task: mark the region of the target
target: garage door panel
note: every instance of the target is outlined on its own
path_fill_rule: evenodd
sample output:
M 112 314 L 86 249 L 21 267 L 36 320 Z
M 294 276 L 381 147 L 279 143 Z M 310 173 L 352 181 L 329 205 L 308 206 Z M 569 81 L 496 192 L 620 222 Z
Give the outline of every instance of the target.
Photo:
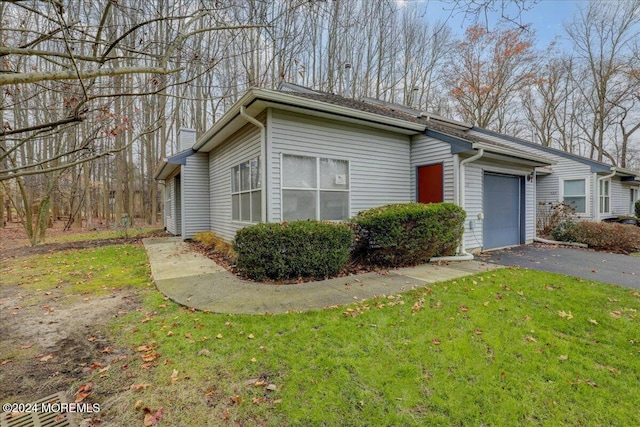
M 520 244 L 521 214 L 521 204 L 520 177 L 515 176 L 497 175 L 485 173 L 484 178 L 484 223 L 483 232 L 484 248 L 489 249 Z

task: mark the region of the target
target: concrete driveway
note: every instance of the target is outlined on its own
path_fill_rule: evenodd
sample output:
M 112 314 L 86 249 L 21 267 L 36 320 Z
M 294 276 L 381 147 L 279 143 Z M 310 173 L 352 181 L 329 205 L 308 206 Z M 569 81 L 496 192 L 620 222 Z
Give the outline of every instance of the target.
M 488 252 L 482 254 L 477 258 L 493 263 L 510 266 L 518 266 L 537 270 L 560 273 L 573 276 L 640 289 L 640 257 L 591 251 L 582 249 L 574 249 L 535 244 L 531 244 L 507 249 Z

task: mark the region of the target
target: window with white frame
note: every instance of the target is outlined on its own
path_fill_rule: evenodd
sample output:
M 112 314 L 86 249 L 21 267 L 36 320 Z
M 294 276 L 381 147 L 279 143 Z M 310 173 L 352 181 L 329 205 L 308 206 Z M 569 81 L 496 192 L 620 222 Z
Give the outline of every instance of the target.
M 571 206 L 575 209 L 575 213 L 580 214 L 587 214 L 587 180 L 583 178 L 581 179 L 564 179 L 562 182 L 563 202 Z
M 605 179 L 603 180 L 599 180 L 599 214 L 606 214 L 610 213 L 610 195 L 611 179 Z
M 639 189 L 637 188 L 631 188 L 630 191 L 630 213 L 631 215 L 635 215 L 635 204 L 638 199 L 639 201 Z
M 235 221 L 256 223 L 261 221 L 262 204 L 261 195 L 261 179 L 260 162 L 259 157 L 250 160 L 233 167 L 231 171 L 231 188 L 232 210 L 232 220 Z
M 287 221 L 311 219 L 316 220 L 343 220 L 349 217 L 349 197 L 350 191 L 349 162 L 345 160 L 292 155 L 284 154 L 282 158 L 282 220 Z

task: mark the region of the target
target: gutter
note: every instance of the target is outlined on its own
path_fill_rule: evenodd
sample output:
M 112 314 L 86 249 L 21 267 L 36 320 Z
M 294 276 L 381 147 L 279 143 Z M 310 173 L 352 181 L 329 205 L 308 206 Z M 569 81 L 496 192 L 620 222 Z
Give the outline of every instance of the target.
M 267 163 L 266 154 L 266 129 L 263 123 L 246 113 L 244 105 L 240 105 L 239 115 L 260 129 L 261 137 L 261 152 L 260 156 L 262 160 L 261 180 L 262 184 L 261 195 L 261 202 L 262 206 L 261 213 L 261 221 L 266 222 L 267 201 L 266 188 L 266 167 Z
M 462 160 L 459 165 L 459 180 L 458 205 L 465 210 L 465 165 L 481 158 L 484 154 L 484 149 L 480 148 L 478 152 L 471 157 Z M 466 252 L 464 234 L 463 235 L 460 246 L 458 250 L 459 255 L 454 256 L 436 257 L 431 259 L 430 262 L 449 261 L 464 261 L 473 260 L 475 257 L 471 254 Z
M 597 189 L 596 193 L 597 195 L 595 210 L 595 217 L 596 221 L 600 221 L 601 216 L 599 207 L 600 197 L 601 196 L 600 191 L 600 184 L 603 180 L 613 178 L 617 173 L 616 167 L 611 167 L 612 173 L 608 175 L 602 177 L 598 177 L 596 181 Z M 611 185 L 609 187 L 609 208 L 611 211 L 611 190 L 612 192 Z

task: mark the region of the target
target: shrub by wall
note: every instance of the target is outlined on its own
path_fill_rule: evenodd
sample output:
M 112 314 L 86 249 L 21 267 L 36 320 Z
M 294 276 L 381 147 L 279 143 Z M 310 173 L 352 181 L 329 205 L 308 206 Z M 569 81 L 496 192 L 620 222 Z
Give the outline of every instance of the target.
M 233 246 L 237 254 L 237 267 L 239 272 L 255 280 L 261 280 L 267 278 L 275 280 L 292 279 L 303 277 L 313 277 L 322 278 L 338 274 L 349 263 L 349 252 L 353 239 L 352 231 L 347 225 L 309 221 L 295 221 L 280 223 L 258 224 L 241 229 L 236 234 Z
M 591 248 L 619 253 L 631 253 L 640 250 L 640 227 L 615 223 L 586 221 L 577 222 L 569 221 L 562 223 L 552 231 L 553 238 L 559 241 L 585 243 Z
M 361 212 L 352 220 L 356 236 L 356 243 L 353 254 L 356 260 L 370 264 L 389 267 L 407 266 L 427 262 L 431 257 L 453 255 L 462 238 L 466 214 L 463 209 L 452 203 L 421 204 L 416 203 L 386 205 Z
M 583 221 L 578 223 L 576 231 L 576 238 L 578 242 L 585 243 L 590 247 L 596 249 L 620 253 L 632 253 L 640 250 L 640 227 L 615 223 Z
M 635 216 L 640 219 L 640 199 L 636 201 L 634 205 Z

